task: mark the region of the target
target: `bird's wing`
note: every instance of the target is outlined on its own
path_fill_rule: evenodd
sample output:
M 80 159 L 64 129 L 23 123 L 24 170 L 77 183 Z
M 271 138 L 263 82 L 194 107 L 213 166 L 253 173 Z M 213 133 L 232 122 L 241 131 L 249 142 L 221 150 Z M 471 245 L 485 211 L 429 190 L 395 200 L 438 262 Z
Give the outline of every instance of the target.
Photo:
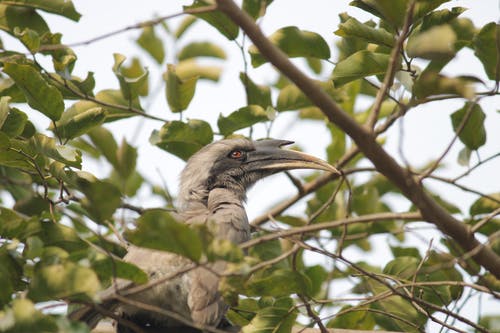
M 199 267 L 189 273 L 186 277 L 189 283 L 188 304 L 191 313 L 191 317 L 194 322 L 205 325 L 216 326 L 220 321 L 227 310 L 227 306 L 224 302 L 222 296 L 219 291 L 219 277 L 213 272 L 223 272 L 225 268 L 225 262 L 216 262 L 208 266 L 208 268 L 203 267 Z

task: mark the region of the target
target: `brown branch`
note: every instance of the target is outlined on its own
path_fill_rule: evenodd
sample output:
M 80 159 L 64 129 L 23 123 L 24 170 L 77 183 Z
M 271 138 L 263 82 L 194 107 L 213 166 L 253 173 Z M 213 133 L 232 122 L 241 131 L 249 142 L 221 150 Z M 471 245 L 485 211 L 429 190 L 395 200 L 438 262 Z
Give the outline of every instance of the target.
M 223 12 L 243 30 L 253 42 L 263 56 L 283 74 L 287 76 L 316 106 L 320 108 L 330 122 L 334 123 L 350 136 L 359 148 L 378 170 L 400 189 L 405 196 L 420 210 L 424 219 L 434 224 L 444 233 L 453 238 L 465 251 L 476 247 L 481 244 L 474 236 L 469 227 L 456 219 L 427 194 L 422 186 L 418 184 L 411 174 L 400 166 L 376 141 L 375 133 L 360 125 L 337 105 L 326 92 L 294 65 L 283 52 L 270 42 L 255 23 L 253 19 L 244 12 L 231 0 L 217 0 L 218 8 Z M 484 267 L 498 278 L 500 278 L 500 257 L 487 247 L 483 247 L 473 257 L 476 262 Z
M 421 220 L 421 214 L 413 212 L 411 213 L 383 213 L 369 214 L 357 217 L 347 218 L 329 222 L 318 223 L 289 229 L 285 230 L 275 231 L 272 233 L 268 234 L 252 239 L 241 244 L 241 248 L 244 249 L 249 248 L 258 244 L 272 240 L 281 238 L 285 238 L 296 235 L 302 235 L 308 233 L 334 228 L 345 225 L 357 223 L 383 221 L 392 219 L 409 220 Z

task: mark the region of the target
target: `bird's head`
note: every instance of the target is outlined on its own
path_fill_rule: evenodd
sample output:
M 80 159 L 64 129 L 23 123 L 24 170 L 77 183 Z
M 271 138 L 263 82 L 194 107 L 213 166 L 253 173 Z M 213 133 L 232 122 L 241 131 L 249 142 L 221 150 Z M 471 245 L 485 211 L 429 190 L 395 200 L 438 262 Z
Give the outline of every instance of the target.
M 180 210 L 186 210 L 191 203 L 205 201 L 210 191 L 215 188 L 225 188 L 233 192 L 243 200 L 247 189 L 260 179 L 278 172 L 293 169 L 318 169 L 338 173 L 338 170 L 323 160 L 301 152 L 280 148 L 293 143 L 292 141 L 280 140 L 270 140 L 252 141 L 241 138 L 236 139 L 227 139 L 215 142 L 204 147 L 190 158 L 181 174 L 179 195 L 178 202 Z

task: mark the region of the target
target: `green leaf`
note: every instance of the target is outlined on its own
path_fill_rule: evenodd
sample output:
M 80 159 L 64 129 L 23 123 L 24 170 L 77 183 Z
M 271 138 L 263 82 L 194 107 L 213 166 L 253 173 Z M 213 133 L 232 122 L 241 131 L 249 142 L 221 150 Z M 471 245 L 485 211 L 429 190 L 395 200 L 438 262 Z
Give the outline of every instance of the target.
M 281 215 L 275 218 L 275 219 L 280 222 L 288 225 L 294 227 L 298 227 L 303 226 L 307 224 L 307 221 L 303 218 L 295 216 L 287 215 Z
M 194 153 L 213 140 L 213 132 L 209 124 L 201 120 L 191 119 L 186 123 L 179 121 L 172 121 L 167 123 L 158 131 L 153 132 L 150 138 L 151 143 L 179 157 L 184 160 L 186 160 Z
M 268 6 L 274 1 L 272 0 L 243 0 L 242 7 L 242 9 L 246 12 L 255 20 L 260 17 L 264 15 Z
M 500 49 L 500 24 L 496 24 L 495 22 L 490 22 L 481 28 L 481 30 L 477 33 L 473 39 L 473 45 L 475 54 L 481 62 L 489 79 L 492 80 L 498 80 L 500 75 L 500 67 L 498 66 Z
M 319 265 L 315 265 L 306 268 L 304 272 L 305 274 L 311 282 L 310 296 L 313 297 L 317 296 L 321 292 L 323 284 L 328 280 L 328 273 L 323 266 Z
M 46 211 L 50 210 L 49 201 L 37 195 L 26 198 L 18 200 L 14 206 L 14 209 L 19 212 L 28 216 L 41 215 Z
M 249 105 L 239 109 L 230 114 L 229 116 L 225 117 L 220 114 L 217 122 L 221 135 L 227 136 L 238 130 L 249 127 L 257 123 L 267 121 L 269 120 L 266 112 L 261 106 L 257 105 Z
M 0 234 L 5 238 L 24 240 L 29 237 L 38 234 L 41 230 L 41 226 L 38 220 L 38 218 L 34 219 L 27 219 L 20 214 L 11 209 L 0 207 Z
M 192 14 L 202 19 L 218 30 L 220 33 L 230 40 L 235 40 L 239 33 L 239 29 L 237 25 L 229 18 L 224 14 L 218 10 L 210 11 L 209 12 Z M 192 5 L 183 7 L 185 11 L 192 9 L 196 9 L 213 5 L 210 1 L 206 0 L 195 0 Z
M 6 307 L 0 319 L 0 325 L 2 328 L 2 332 L 11 333 L 38 332 L 51 333 L 62 332 L 58 330 L 56 321 L 53 316 L 41 314 L 43 313 L 37 310 L 32 302 L 25 298 L 20 298 L 13 300 L 11 307 Z
M 52 123 L 49 128 L 55 132 L 60 138 L 72 139 L 87 133 L 95 127 L 100 126 L 105 120 L 106 114 L 102 107 L 95 107 L 87 109 L 82 109 L 80 104 L 75 104 L 68 109 L 68 110 L 64 112 L 59 120 L 55 122 L 55 127 Z
M 51 83 L 62 93 L 64 99 L 81 99 L 82 95 L 92 96 L 94 96 L 93 90 L 95 86 L 95 81 L 93 72 L 89 72 L 84 80 L 73 75 L 69 80 L 60 76 L 62 75 L 52 73 L 50 74 L 52 79 Z
M 275 306 L 266 307 L 258 311 L 255 316 L 248 325 L 242 327 L 241 332 L 244 333 L 290 333 L 297 317 L 297 310 L 292 310 L 293 305 L 292 301 L 290 306 L 279 305 Z
M 474 216 L 484 214 L 488 214 L 492 212 L 499 207 L 500 204 L 498 202 L 485 197 L 482 197 L 478 199 L 471 205 L 469 212 L 471 216 Z M 500 201 L 500 191 L 499 193 L 494 193 L 488 195 Z
M 209 42 L 192 42 L 182 48 L 177 55 L 178 60 L 180 61 L 191 58 L 198 57 L 211 57 L 221 59 L 226 59 L 226 55 L 224 50 L 216 44 Z
M 408 4 L 408 0 L 401 0 L 397 1 L 389 0 L 355 0 L 350 3 L 350 5 L 355 6 L 364 10 L 388 22 L 393 28 L 402 26 L 405 16 L 407 9 Z
M 219 80 L 222 70 L 219 66 L 211 66 L 201 65 L 197 64 L 194 59 L 189 59 L 180 62 L 176 67 L 176 73 L 179 78 L 187 78 L 198 77 L 199 80 L 204 79 L 216 82 Z
M 413 58 L 418 57 L 431 60 L 436 59 L 441 59 L 450 57 L 454 55 L 456 51 L 454 46 L 456 41 L 456 35 L 452 28 L 446 24 L 436 26 L 422 32 L 412 35 L 408 40 L 406 47 L 407 55 Z
M 52 159 L 73 167 L 77 168 L 81 168 L 82 159 L 81 158 L 81 152 L 70 147 L 61 145 L 57 145 L 55 139 L 44 135 L 37 132 L 29 141 L 31 147 L 37 152 L 41 154 Z
M 411 279 L 417 271 L 417 268 L 419 264 L 419 259 L 414 257 L 406 256 L 402 256 L 394 259 L 388 263 L 384 268 L 383 273 L 394 276 L 399 279 Z
M 46 33 L 41 36 L 41 44 L 48 47 L 53 46 L 55 47 L 47 51 L 43 51 L 44 54 L 51 55 L 54 67 L 55 70 L 62 75 L 69 76 L 68 74 L 72 72 L 77 58 L 75 54 L 72 49 L 61 43 L 62 34 L 58 33 L 54 34 Z
M 59 119 L 64 109 L 64 103 L 61 93 L 53 86 L 48 83 L 33 66 L 13 63 L 4 63 L 4 72 L 8 74 L 15 82 L 23 92 L 29 105 L 33 108 L 44 114 L 52 120 L 55 121 Z
M 466 78 L 450 78 L 431 70 L 422 72 L 422 74 L 417 77 L 412 89 L 415 96 L 419 99 L 434 95 L 449 94 L 454 94 L 469 99 L 474 98 L 474 88 L 470 81 Z
M 279 111 L 295 110 L 304 108 L 309 107 L 314 105 L 296 85 L 292 84 L 288 84 L 280 90 L 277 101 L 276 109 Z M 317 86 L 322 89 L 333 99 L 338 102 L 342 101 L 344 97 L 344 93 L 340 90 L 335 88 L 331 81 L 321 82 L 323 81 L 316 81 Z
M 116 170 L 123 179 L 128 179 L 132 174 L 135 171 L 137 158 L 137 149 L 128 144 L 124 137 L 119 148 L 116 152 L 117 160 L 117 166 Z
M 270 41 L 278 47 L 291 58 L 296 57 L 307 57 L 325 59 L 330 59 L 330 50 L 325 40 L 318 34 L 314 32 L 300 30 L 294 26 L 288 26 L 280 29 L 273 33 L 269 38 Z M 252 67 L 258 67 L 268 61 L 265 57 L 262 56 L 256 47 L 253 45 L 249 47 L 248 51 L 251 57 Z
M 108 178 L 109 181 L 117 186 L 121 191 L 125 195 L 129 197 L 136 196 L 137 192 L 144 182 L 145 181 L 141 174 L 134 170 L 128 178 L 124 179 L 119 173 L 114 170 Z
M 103 127 L 94 127 L 88 134 L 91 140 L 94 145 L 113 166 L 116 170 L 118 168 L 118 164 L 117 155 L 118 146 L 111 132 Z
M 466 121 L 465 125 L 458 135 L 460 140 L 471 150 L 476 150 L 486 143 L 486 131 L 484 125 L 485 114 L 479 104 L 472 102 L 466 102 L 464 107 L 454 112 L 451 116 L 452 123 L 454 131 L 457 132 L 463 121 Z
M 130 101 L 136 99 L 144 88 L 143 88 L 147 82 L 149 72 L 145 69 L 139 68 L 140 72 L 134 69 L 127 71 L 134 76 L 128 76 L 122 68 L 123 63 L 126 59 L 126 57 L 115 52 L 114 57 L 115 62 L 113 67 L 113 71 L 119 82 L 121 91 L 124 98 Z
M 15 137 L 20 136 L 23 132 L 26 124 L 28 120 L 28 116 L 23 112 L 15 108 L 11 108 L 8 110 L 8 104 L 6 107 L 8 111 L 7 117 L 3 120 L 3 125 L 0 124 L 0 130 L 6 134 L 10 137 Z M 1 97 L 4 98 L 9 98 L 7 97 Z
M 232 262 L 237 263 L 242 261 L 244 257 L 243 250 L 236 244 L 227 239 L 218 239 L 216 238 L 211 241 L 207 250 L 207 256 L 210 261 L 223 260 L 228 262 Z
M 136 265 L 117 259 L 113 259 L 108 256 L 104 256 L 104 257 L 92 262 L 92 267 L 101 280 L 104 280 L 114 278 L 119 278 L 124 279 L 140 284 L 146 283 L 148 280 L 148 275 L 138 267 Z
M 452 10 L 445 9 L 434 11 L 430 13 L 423 18 L 421 28 L 420 26 L 420 31 L 426 30 L 432 27 L 447 23 L 454 19 L 463 13 L 467 9 L 463 7 L 454 7 L 450 9 Z M 462 36 L 456 36 L 460 38 Z
M 414 247 L 408 247 L 390 246 L 391 251 L 394 257 L 412 257 L 416 258 L 420 261 L 422 258 L 418 249 Z
M 340 24 L 338 30 L 334 32 L 337 36 L 346 37 L 359 38 L 366 41 L 370 43 L 381 45 L 389 47 L 392 47 L 394 43 L 394 36 L 382 28 L 374 28 L 367 24 L 363 24 L 351 16 L 348 20 Z
M 116 108 L 112 106 L 107 106 L 110 105 L 115 105 L 122 106 L 127 108 L 132 107 L 139 110 L 142 110 L 139 100 L 137 98 L 130 102 L 129 100 L 125 99 L 121 91 L 119 90 L 107 89 L 98 92 L 94 98 L 99 101 L 104 103 L 109 105 L 100 105 L 96 103 L 87 101 L 83 101 L 77 102 L 80 108 L 85 108 L 102 107 L 106 111 L 106 115 L 105 122 L 109 122 L 137 115 L 137 114 L 120 108 Z
M 316 74 L 321 74 L 323 68 L 321 60 L 317 58 L 312 58 L 308 57 L 307 59 L 306 57 L 306 62 L 309 68 Z
M 24 30 L 20 31 L 20 29 L 16 27 L 14 31 L 15 36 L 20 40 L 31 53 L 35 53 L 39 50 L 40 44 L 40 37 L 38 33 L 32 29 L 26 28 Z
M 77 172 L 77 184 L 79 189 L 87 196 L 81 201 L 83 207 L 89 212 L 96 222 L 103 222 L 111 217 L 115 211 L 121 204 L 121 193 L 117 187 L 108 182 L 99 180 L 93 176 L 84 172 Z
M 145 26 L 143 29 L 141 34 L 137 40 L 138 45 L 141 46 L 158 64 L 162 64 L 165 57 L 165 53 L 163 43 L 161 39 L 156 36 L 155 32 L 154 27 L 150 26 Z
M 375 321 L 371 312 L 366 307 L 362 307 L 358 306 L 355 308 L 349 305 L 345 305 L 339 310 L 340 314 L 337 314 L 334 319 L 327 323 L 328 328 L 338 329 L 361 330 L 372 330 L 375 325 Z
M 137 228 L 126 234 L 127 239 L 136 245 L 174 253 L 184 256 L 194 261 L 198 261 L 201 257 L 202 251 L 202 242 L 198 233 L 186 224 L 178 222 L 166 211 L 159 209 L 152 209 L 146 211 L 137 221 Z
M 175 39 L 180 39 L 189 28 L 196 22 L 197 22 L 197 18 L 194 16 L 189 16 L 191 15 L 187 16 L 181 21 L 181 22 L 177 28 L 174 34 L 174 36 L 177 38 Z
M 35 301 L 46 301 L 63 298 L 80 299 L 87 300 L 93 297 L 100 288 L 100 284 L 96 274 L 92 269 L 77 265 L 71 262 L 67 262 L 63 264 L 45 265 L 41 263 L 36 266 L 33 278 L 30 284 L 30 288 L 27 296 Z
M 389 54 L 377 53 L 365 50 L 361 50 L 351 55 L 337 64 L 334 69 L 332 75 L 332 79 L 336 87 L 340 86 L 352 81 L 362 78 L 374 75 L 382 75 L 386 73 L 389 62 Z
M 27 28 L 36 31 L 40 35 L 49 32 L 49 28 L 44 20 L 34 9 L 15 6 L 10 6 L 4 5 L 0 3 L 0 29 L 1 29 L 13 35 L 14 35 L 14 29 L 17 27 L 21 32 Z
M 148 73 L 147 68 L 143 67 L 138 57 L 133 57 L 129 66 L 121 66 L 120 71 L 123 76 L 130 79 L 131 78 L 134 83 L 134 87 L 137 91 L 138 95 L 143 96 L 147 96 L 148 94 L 149 86 L 147 78 Z M 134 82 L 137 81 L 143 82 L 140 85 Z M 145 79 L 141 78 L 145 76 Z
M 22 262 L 18 260 L 7 250 L 5 246 L 1 246 L 0 249 L 0 282 L 2 286 L 0 289 L 0 305 L 2 307 L 11 301 L 14 292 L 22 288 L 22 283 L 20 283 L 22 279 L 23 273 Z
M 271 94 L 269 86 L 263 85 L 258 85 L 254 83 L 246 73 L 241 72 L 239 77 L 243 85 L 244 85 L 247 96 L 247 104 L 252 106 L 252 104 L 261 106 L 262 108 L 266 108 L 271 105 L 272 107 Z
M 29 7 L 29 8 L 38 9 L 51 13 L 63 16 L 70 19 L 74 21 L 78 21 L 81 16 L 76 10 L 72 2 L 67 0 L 10 0 L 5 2 L 7 2 L 11 5 Z
M 39 224 L 41 228 L 39 233 L 35 234 L 40 238 L 44 244 L 45 248 L 49 246 L 58 248 L 70 252 L 86 249 L 88 248 L 88 244 L 80 238 L 74 229 L 70 227 L 57 223 L 49 222 L 43 222 Z
M 169 105 L 172 112 L 180 112 L 186 109 L 190 103 L 194 95 L 197 81 L 197 77 L 182 79 L 176 74 L 175 66 L 170 64 L 167 67 L 167 72 L 163 75 L 166 82 L 166 97 Z

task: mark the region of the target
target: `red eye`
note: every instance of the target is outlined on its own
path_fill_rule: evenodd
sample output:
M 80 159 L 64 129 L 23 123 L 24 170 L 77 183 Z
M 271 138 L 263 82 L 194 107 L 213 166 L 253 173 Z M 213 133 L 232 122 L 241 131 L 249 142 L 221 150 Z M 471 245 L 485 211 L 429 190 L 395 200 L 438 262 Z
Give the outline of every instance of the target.
M 230 153 L 230 157 L 236 159 L 238 159 L 242 157 L 243 156 L 243 152 L 239 150 L 235 150 Z

